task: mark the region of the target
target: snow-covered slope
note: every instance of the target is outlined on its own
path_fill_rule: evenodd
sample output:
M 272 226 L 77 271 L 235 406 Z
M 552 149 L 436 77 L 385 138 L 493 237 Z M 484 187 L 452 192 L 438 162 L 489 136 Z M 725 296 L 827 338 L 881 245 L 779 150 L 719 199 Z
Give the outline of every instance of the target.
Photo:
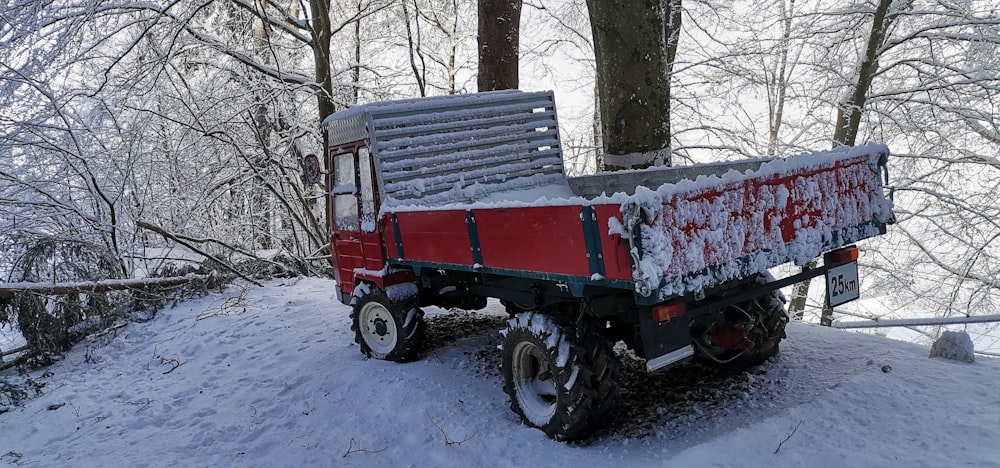
M 757 372 L 740 377 L 745 389 L 712 403 L 684 403 L 684 395 L 665 395 L 641 430 L 612 429 L 588 446 L 549 441 L 542 432 L 523 426 L 509 410 L 494 356 L 500 335 L 491 329 L 432 350 L 423 360 L 409 365 L 363 359 L 352 341 L 347 308 L 335 301 L 332 281 L 299 279 L 247 290 L 238 288 L 162 311 L 154 320 L 121 328 L 116 335 L 78 346 L 65 360 L 33 377 L 46 384 L 43 395 L 0 416 L 0 462 L 40 466 L 659 466 L 832 466 L 1000 466 L 1000 362 L 984 358 L 970 365 L 926 357 L 926 348 L 876 337 L 793 323 L 781 355 Z M 661 391 L 672 379 L 668 371 L 651 390 Z

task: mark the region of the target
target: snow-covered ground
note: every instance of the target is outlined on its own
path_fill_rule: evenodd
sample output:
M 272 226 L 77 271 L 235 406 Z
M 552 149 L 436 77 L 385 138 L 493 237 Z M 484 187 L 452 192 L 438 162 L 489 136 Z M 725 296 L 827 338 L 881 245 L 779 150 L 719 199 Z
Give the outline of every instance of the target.
M 972 364 L 927 358 L 928 348 L 879 337 L 792 323 L 781 354 L 757 372 L 746 374 L 747 390 L 716 404 L 677 405 L 677 395 L 665 395 L 653 421 L 640 432 L 612 431 L 588 445 L 559 443 L 521 424 L 509 408 L 493 358 L 500 335 L 491 329 L 433 350 L 419 362 L 403 364 L 363 359 L 352 339 L 347 308 L 336 302 L 332 281 L 304 277 L 250 289 L 237 288 L 161 311 L 151 322 L 130 324 L 113 335 L 81 344 L 61 362 L 32 376 L 45 384 L 42 395 L 0 415 L 0 463 L 39 466 L 656 466 L 808 467 L 881 466 L 1000 466 L 1000 361 L 982 357 Z M 670 372 L 658 378 L 669 384 Z M 489 312 L 503 314 L 494 303 Z

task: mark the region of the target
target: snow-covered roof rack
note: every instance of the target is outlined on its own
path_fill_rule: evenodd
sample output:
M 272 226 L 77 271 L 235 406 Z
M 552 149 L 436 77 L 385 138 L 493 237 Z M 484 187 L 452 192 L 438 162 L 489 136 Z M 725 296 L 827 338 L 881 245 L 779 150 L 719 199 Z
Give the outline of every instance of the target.
M 333 114 L 324 121 L 331 147 L 367 139 L 377 168 L 382 200 L 391 204 L 437 203 L 475 199 L 489 193 L 564 180 L 562 159 L 554 97 L 553 92 L 526 92 L 512 90 L 462 95 L 443 96 L 366 104 Z

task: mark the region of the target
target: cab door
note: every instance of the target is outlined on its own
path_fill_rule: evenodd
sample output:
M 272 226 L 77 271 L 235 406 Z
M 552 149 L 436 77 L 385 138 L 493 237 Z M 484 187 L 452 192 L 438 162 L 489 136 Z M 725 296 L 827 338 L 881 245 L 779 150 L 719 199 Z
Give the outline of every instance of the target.
M 334 150 L 331 158 L 333 167 L 331 197 L 331 247 L 335 278 L 339 288 L 344 293 L 343 302 L 354 290 L 354 268 L 363 268 L 365 263 L 361 235 L 357 174 L 357 159 L 356 148 L 342 148 Z
M 378 197 L 377 181 L 375 177 L 373 160 L 367 147 L 363 146 L 357 148 L 358 186 L 358 191 L 360 207 L 360 228 L 364 258 L 364 269 L 370 272 L 379 272 L 384 269 L 386 261 L 384 242 L 378 217 L 380 209 L 380 201 Z
M 331 247 L 335 277 L 346 303 L 356 284 L 355 273 L 357 269 L 373 272 L 383 270 L 385 263 L 384 249 L 378 221 L 378 198 L 372 161 L 368 148 L 363 146 L 334 149 L 331 159 L 333 163 L 333 185 L 330 195 L 332 199 Z

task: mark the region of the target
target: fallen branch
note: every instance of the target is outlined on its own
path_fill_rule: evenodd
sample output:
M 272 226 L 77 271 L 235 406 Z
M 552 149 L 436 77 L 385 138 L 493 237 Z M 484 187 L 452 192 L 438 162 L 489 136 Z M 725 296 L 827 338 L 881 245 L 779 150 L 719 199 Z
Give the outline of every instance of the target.
M 90 339 L 98 339 L 103 337 L 109 334 L 116 333 L 120 329 L 128 326 L 128 322 L 122 321 L 110 327 L 100 331 L 94 333 L 90 335 Z
M 348 450 L 342 456 L 346 458 L 349 455 L 355 453 L 378 453 L 383 451 L 388 448 L 384 448 L 379 450 L 370 450 L 361 448 L 360 444 L 356 442 L 355 438 L 351 438 Z M 359 445 L 355 448 L 355 444 Z
M 780 449 L 783 445 L 785 443 L 793 436 L 801 424 L 803 422 L 800 420 L 793 429 L 784 439 L 780 441 L 778 446 L 774 452 L 774 454 L 777 454 Z
M 25 345 L 14 349 L 5 351 L 1 350 L 0 351 L 0 359 L 4 356 L 15 354 L 29 349 L 27 345 Z
M 209 277 L 206 275 L 190 274 L 185 276 L 158 278 L 124 279 L 113 279 L 97 281 L 68 282 L 64 283 L 36 283 L 32 282 L 0 283 L 0 298 L 13 298 L 17 292 L 32 292 L 49 295 L 61 295 L 77 293 L 95 293 L 116 290 L 136 289 L 148 286 L 174 286 Z
M 166 371 L 161 374 L 165 375 L 171 373 L 183 364 L 179 359 L 173 358 L 168 359 L 160 357 L 161 365 L 171 365 L 172 367 Z
M 245 275 L 229 264 L 216 258 L 195 246 L 192 242 L 203 242 L 204 240 L 189 238 L 185 236 L 177 235 L 171 233 L 162 228 L 143 221 L 136 221 L 136 226 L 145 229 L 152 231 L 162 236 L 167 239 L 172 240 L 205 257 L 215 259 L 223 267 L 242 279 L 243 279 L 258 287 L 262 287 L 262 284 Z M 240 250 L 232 247 L 226 246 L 226 247 L 238 252 Z
M 16 366 L 26 361 L 28 355 L 23 355 L 16 358 L 12 361 L 8 362 L 3 362 L 3 357 L 6 356 L 16 354 L 25 351 L 29 350 L 29 346 L 25 345 L 11 350 L 4 351 L 0 349 L 0 371 L 2 371 Z
M 242 312 L 246 313 L 246 296 L 249 290 L 247 287 L 241 287 L 241 291 L 238 295 L 227 298 L 219 308 L 220 309 L 216 312 L 208 314 L 201 314 L 196 317 L 196 321 L 198 321 L 213 317 L 225 316 L 229 315 L 229 310 L 243 306 L 242 307 Z
M 469 440 L 473 438 L 476 434 L 471 435 L 463 440 L 459 441 L 452 440 L 440 425 L 434 421 L 429 414 L 430 413 L 424 412 L 427 414 L 428 418 L 432 423 L 442 434 L 444 438 L 446 445 L 460 445 Z
M 28 355 L 23 355 L 11 361 L 0 363 L 0 372 L 17 366 L 27 362 L 28 360 Z

